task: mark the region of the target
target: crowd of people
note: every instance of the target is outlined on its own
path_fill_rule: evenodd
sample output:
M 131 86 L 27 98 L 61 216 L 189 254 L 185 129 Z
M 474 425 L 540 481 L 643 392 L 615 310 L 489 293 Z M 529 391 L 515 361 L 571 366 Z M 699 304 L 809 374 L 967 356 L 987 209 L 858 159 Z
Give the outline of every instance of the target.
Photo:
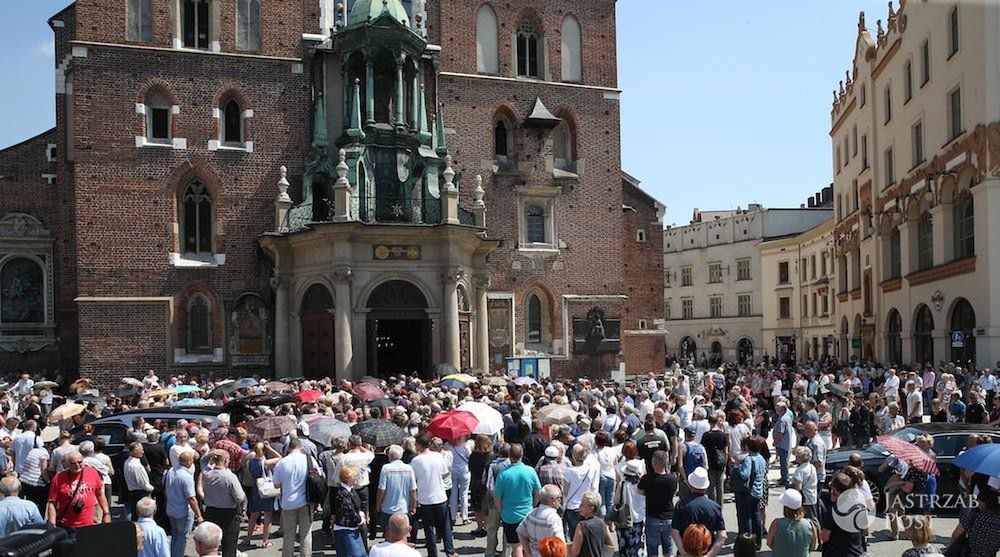
M 858 453 L 842 471 L 827 475 L 826 458 L 830 450 L 865 446 L 878 436 L 924 420 L 1000 425 L 1000 376 L 949 365 L 902 371 L 859 365 L 824 368 L 725 365 L 705 372 L 675 365 L 666 374 L 642 376 L 622 385 L 608 380 L 555 381 L 490 376 L 444 381 L 405 376 L 366 380 L 383 395 L 377 401 L 362 395 L 361 382 L 301 379 L 279 383 L 289 392 L 317 392 L 306 401 L 256 397 L 248 412 L 215 413 L 196 419 L 132 419 L 124 454 L 107 454 L 108 439 L 94 435 L 89 420 L 127 410 L 171 406 L 187 395 L 220 404 L 276 391 L 267 379 L 241 380 L 238 388 L 218 389 L 223 383 L 207 377 L 129 378 L 114 395 L 102 396 L 86 382 L 72 384 L 83 411 L 63 417 L 54 406 L 70 387 L 21 376 L 0 400 L 0 495 L 0 537 L 41 521 L 70 531 L 116 520 L 134 521 L 142 543 L 141 556 L 182 557 L 193 538 L 196 554 L 233 557 L 281 539 L 283 557 L 312 555 L 314 518 L 338 557 L 400 557 L 416 555 L 419 541 L 429 557 L 456 555 L 453 527 L 471 523 L 487 557 L 598 556 L 611 546 L 623 557 L 713 556 L 729 545 L 736 556 L 755 555 L 765 545 L 776 555 L 804 556 L 821 547 L 823 556 L 861 556 L 876 533 L 846 530 L 832 516 L 839 499 L 857 497 L 873 513 L 876 505 Z M 936 479 L 899 458 L 883 463 L 891 524 L 884 536 L 906 536 L 914 546 L 905 556 L 935 554 L 929 508 L 905 507 L 895 495 L 934 492 Z M 997 555 L 1000 520 L 1000 478 L 964 471 L 961 484 L 978 506 L 962 514 L 954 542 L 969 541 L 967 555 Z M 495 413 L 498 425 L 454 437 L 435 435 L 434 418 L 470 403 L 482 405 L 478 416 Z M 322 438 L 311 431 L 321 416 L 343 423 L 344 433 Z M 256 427 L 260 419 L 286 417 L 291 427 L 273 431 Z M 773 491 L 784 511 L 768 523 L 767 506 Z M 915 446 L 933 459 L 933 438 L 917 437 Z M 46 425 L 59 427 L 57 439 L 45 444 L 40 433 Z M 723 505 L 735 507 L 736 525 L 725 525 Z M 969 446 L 991 442 L 991 435 L 971 436 Z

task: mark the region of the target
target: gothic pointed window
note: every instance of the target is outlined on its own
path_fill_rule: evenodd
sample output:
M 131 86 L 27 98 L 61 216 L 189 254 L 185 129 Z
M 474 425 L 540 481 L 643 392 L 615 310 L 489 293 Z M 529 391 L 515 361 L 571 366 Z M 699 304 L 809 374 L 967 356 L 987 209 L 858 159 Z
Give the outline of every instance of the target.
M 185 189 L 181 198 L 182 218 L 181 228 L 183 232 L 182 245 L 183 253 L 190 255 L 209 255 L 213 253 L 212 223 L 213 215 L 211 198 L 207 189 L 199 180 L 193 180 Z
M 540 75 L 539 52 L 540 46 L 540 40 L 534 25 L 530 22 L 526 21 L 520 24 L 517 31 L 516 45 L 517 73 L 518 77 L 525 77 L 538 78 Z
M 499 72 L 498 53 L 498 43 L 497 20 L 496 14 L 490 6 L 484 4 L 477 13 L 476 35 L 477 57 L 477 72 L 482 73 L 495 74 Z
M 582 82 L 582 68 L 581 45 L 582 41 L 580 24 L 576 17 L 568 14 L 563 20 L 561 30 L 561 52 L 562 82 Z
M 566 121 L 562 121 L 553 131 L 553 150 L 554 164 L 555 168 L 571 172 L 575 172 L 574 142 L 574 135 L 571 127 Z
M 529 205 L 526 211 L 526 225 L 527 223 L 526 238 L 528 243 L 546 243 L 545 226 L 545 213 L 543 208 L 538 205 Z
M 148 42 L 152 40 L 152 0 L 128 0 L 126 8 L 127 18 L 127 38 L 129 41 L 142 42 Z
M 237 49 L 243 51 L 259 51 L 261 47 L 260 16 L 260 0 L 238 0 L 237 9 Z
M 231 144 L 243 144 L 242 121 L 242 111 L 239 104 L 236 100 L 232 99 L 224 104 L 222 127 L 222 139 L 224 143 Z
M 494 130 L 494 150 L 496 158 L 509 156 L 508 135 L 508 130 L 503 120 L 497 120 Z
M 183 46 L 186 48 L 209 49 L 210 20 L 209 11 L 209 0 L 183 0 L 181 26 Z
M 527 333 L 526 340 L 528 344 L 538 344 L 542 342 L 542 306 L 541 301 L 538 295 L 532 294 L 527 301 Z
M 211 351 L 209 308 L 208 304 L 204 297 L 200 295 L 196 295 L 191 300 L 189 304 L 187 313 L 188 337 L 187 349 L 188 353 L 205 353 Z

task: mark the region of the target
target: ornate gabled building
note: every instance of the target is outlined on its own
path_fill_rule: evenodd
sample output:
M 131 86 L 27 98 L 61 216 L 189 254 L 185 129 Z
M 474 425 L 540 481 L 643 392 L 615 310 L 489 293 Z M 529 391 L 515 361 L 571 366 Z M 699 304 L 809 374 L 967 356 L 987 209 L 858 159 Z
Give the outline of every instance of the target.
M 877 21 L 874 37 L 861 13 L 852 65 L 834 93 L 830 133 L 834 166 L 836 269 L 841 359 L 862 358 L 897 364 L 971 360 L 983 367 L 1000 360 L 1000 285 L 992 279 L 1000 256 L 993 216 L 1000 205 L 1000 87 L 990 63 L 1000 40 L 996 25 L 1000 8 L 994 3 L 946 3 L 911 0 L 890 6 L 886 19 Z
M 598 374 L 622 366 L 635 373 L 663 367 L 663 335 L 657 329 L 661 301 L 661 206 L 621 171 L 613 0 L 478 2 L 451 0 L 258 1 L 254 0 L 77 0 L 48 21 L 56 36 L 56 127 L 0 153 L 0 362 L 4 369 L 73 369 L 109 382 L 122 374 L 142 372 L 304 375 L 347 377 L 428 369 L 443 361 L 464 369 L 506 369 L 509 357 L 536 359 L 555 374 Z

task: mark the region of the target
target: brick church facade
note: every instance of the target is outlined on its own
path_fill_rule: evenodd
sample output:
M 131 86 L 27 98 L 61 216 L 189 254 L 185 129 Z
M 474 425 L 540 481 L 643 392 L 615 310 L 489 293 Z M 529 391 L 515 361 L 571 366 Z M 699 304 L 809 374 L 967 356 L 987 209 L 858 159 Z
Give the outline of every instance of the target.
M 614 1 L 355 0 L 335 5 L 331 0 L 78 0 L 48 20 L 56 38 L 56 126 L 0 153 L 0 370 L 77 370 L 106 384 L 123 375 L 145 372 L 330 376 L 343 377 L 421 370 L 443 361 L 464 369 L 505 369 L 510 357 L 539 358 L 539 366 L 557 376 L 602 375 L 623 364 L 630 374 L 663 368 L 662 206 L 621 170 Z

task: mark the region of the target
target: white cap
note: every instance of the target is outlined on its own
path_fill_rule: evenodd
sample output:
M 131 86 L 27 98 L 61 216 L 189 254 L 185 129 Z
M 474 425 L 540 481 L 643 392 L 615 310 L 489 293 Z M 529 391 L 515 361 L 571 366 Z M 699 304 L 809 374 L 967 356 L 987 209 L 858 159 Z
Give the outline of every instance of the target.
M 709 489 L 708 488 L 710 484 L 708 474 L 706 469 L 702 467 L 697 467 L 692 473 L 688 475 L 688 483 L 691 488 L 701 490 Z
M 802 503 L 802 496 L 799 491 L 789 488 L 791 489 L 786 489 L 779 499 L 779 503 L 788 508 L 795 510 L 801 509 Z
M 560 452 L 558 448 L 554 446 L 550 445 L 544 450 L 544 456 L 548 458 L 558 458 Z

